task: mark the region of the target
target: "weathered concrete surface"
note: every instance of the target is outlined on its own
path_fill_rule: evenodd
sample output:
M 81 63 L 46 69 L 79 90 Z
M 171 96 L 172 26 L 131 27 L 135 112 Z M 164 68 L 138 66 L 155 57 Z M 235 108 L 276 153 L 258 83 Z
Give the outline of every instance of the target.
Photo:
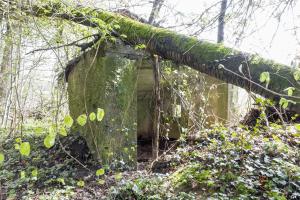
M 72 70 L 69 75 L 68 80 L 69 107 L 71 116 L 76 119 L 80 115 L 86 113 L 96 112 L 98 107 L 105 110 L 105 115 L 103 121 L 90 121 L 83 127 L 76 125 L 75 129 L 79 131 L 86 139 L 89 147 L 95 157 L 104 164 L 110 164 L 115 161 L 122 161 L 135 167 L 136 161 L 136 147 L 137 137 L 136 133 L 137 121 L 137 96 L 136 92 L 137 88 L 137 66 L 139 61 L 135 61 L 125 58 L 119 53 L 109 53 L 110 50 L 117 50 L 110 48 L 105 54 L 102 48 L 96 54 L 96 50 L 92 50 L 81 57 L 79 63 Z
M 153 131 L 154 107 L 154 103 L 153 101 L 154 97 L 154 93 L 153 89 L 154 85 L 152 61 L 146 58 L 138 68 L 137 98 L 137 102 L 138 112 L 137 114 L 138 118 L 138 124 L 137 135 L 139 139 L 152 139 Z
M 230 106 L 228 103 L 228 84 L 213 77 L 207 76 L 209 75 L 202 74 L 204 77 L 206 81 L 205 88 L 206 86 L 206 92 L 203 94 L 208 97 L 208 103 L 205 112 L 207 112 L 208 117 L 207 120 L 207 125 L 210 126 L 217 123 L 226 123 L 228 119 L 228 111 Z

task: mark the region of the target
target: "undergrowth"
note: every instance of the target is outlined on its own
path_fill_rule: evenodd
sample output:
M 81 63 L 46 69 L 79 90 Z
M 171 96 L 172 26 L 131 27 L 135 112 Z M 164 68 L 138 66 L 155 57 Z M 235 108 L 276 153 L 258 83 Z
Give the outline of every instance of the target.
M 199 132 L 191 142 L 188 138 L 182 137 L 178 142 L 177 148 L 161 156 L 159 160 L 152 164 L 152 168 L 138 169 L 138 171 L 129 171 L 117 172 L 107 169 L 97 172 L 99 166 L 88 156 L 82 159 L 71 153 L 70 145 L 81 139 L 76 135 L 70 135 L 55 144 L 52 148 L 48 149 L 43 146 L 43 137 L 34 135 L 25 135 L 21 140 L 30 142 L 32 147 L 30 157 L 21 156 L 15 148 L 18 138 L 8 139 L 3 143 L 2 147 L 7 157 L 1 167 L 0 176 L 2 197 L 9 199 L 279 199 L 300 199 L 300 140 L 298 131 L 292 126 L 286 130 L 279 125 L 274 124 L 269 127 L 257 127 L 250 129 L 243 127 L 237 127 L 230 129 L 221 126 Z M 77 160 L 89 167 L 84 168 Z

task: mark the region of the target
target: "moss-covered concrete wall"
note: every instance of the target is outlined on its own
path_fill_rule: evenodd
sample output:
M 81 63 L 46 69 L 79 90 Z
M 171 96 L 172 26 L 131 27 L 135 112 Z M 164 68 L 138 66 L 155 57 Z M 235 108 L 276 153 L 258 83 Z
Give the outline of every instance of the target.
M 93 50 L 85 54 L 81 58 L 79 62 L 70 73 L 68 77 L 68 84 L 69 106 L 71 116 L 76 119 L 81 114 L 88 114 L 92 112 L 96 112 L 98 107 L 104 109 L 105 115 L 102 122 L 92 121 L 88 121 L 86 125 L 81 128 L 78 124 L 74 129 L 78 131 L 86 138 L 88 145 L 94 156 L 96 158 L 104 164 L 110 164 L 115 161 L 123 161 L 134 166 L 136 162 L 136 146 L 137 138 L 136 134 L 137 124 L 137 96 L 136 92 L 137 74 L 137 66 L 140 61 L 135 61 L 124 58 L 122 54 L 105 52 L 99 48 L 99 51 Z

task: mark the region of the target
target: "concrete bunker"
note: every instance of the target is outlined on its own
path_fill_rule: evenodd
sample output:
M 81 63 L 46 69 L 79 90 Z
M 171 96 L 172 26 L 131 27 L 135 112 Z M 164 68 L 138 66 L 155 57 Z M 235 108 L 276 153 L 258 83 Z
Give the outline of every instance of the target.
M 137 160 L 137 151 L 138 141 L 147 141 L 151 149 L 151 141 L 154 127 L 153 122 L 154 107 L 153 102 L 153 88 L 154 84 L 153 69 L 153 63 L 148 54 L 133 48 L 120 42 L 113 44 L 106 44 L 97 49 L 93 49 L 84 53 L 70 62 L 66 69 L 66 77 L 68 84 L 68 93 L 70 114 L 75 120 L 80 114 L 94 112 L 99 108 L 105 109 L 105 116 L 102 122 L 88 122 L 83 128 L 77 125 L 73 128 L 82 134 L 86 139 L 88 146 L 95 158 L 103 162 L 103 164 L 109 164 L 113 162 L 123 162 L 135 167 Z M 228 85 L 216 79 L 202 74 L 206 81 L 205 87 L 209 89 L 209 104 L 203 112 L 208 113 L 208 122 L 207 126 L 216 122 L 225 122 L 228 118 Z M 174 100 L 167 88 L 163 83 L 162 88 L 163 94 L 162 112 L 168 115 L 172 118 L 176 118 L 176 123 L 169 124 L 168 132 L 163 128 L 160 133 L 160 137 L 166 137 L 172 139 L 179 139 L 181 132 L 178 122 L 183 126 L 188 128 L 191 124 L 188 116 L 190 111 L 181 109 L 180 102 L 174 107 Z M 195 104 L 201 104 L 197 99 L 197 94 L 194 95 Z

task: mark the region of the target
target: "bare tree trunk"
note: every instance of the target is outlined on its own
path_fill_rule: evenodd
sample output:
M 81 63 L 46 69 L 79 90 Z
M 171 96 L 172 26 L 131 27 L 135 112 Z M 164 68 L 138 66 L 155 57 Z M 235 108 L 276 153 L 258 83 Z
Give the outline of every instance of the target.
M 149 24 L 153 24 L 158 15 L 159 12 L 164 2 L 164 0 L 154 0 L 153 5 L 148 21 Z
M 8 70 L 10 63 L 10 56 L 12 49 L 11 33 L 11 29 L 9 23 L 10 22 L 6 22 L 6 32 L 4 38 L 5 36 L 5 45 L 3 50 L 2 61 L 0 67 L 0 98 L 3 99 L 5 95 L 6 92 L 5 91 L 7 87 L 6 83 L 7 81 L 8 74 Z
M 153 58 L 153 66 L 154 82 L 155 86 L 154 84 L 155 107 L 154 126 L 154 131 L 152 143 L 152 150 L 153 158 L 156 159 L 158 158 L 159 152 L 159 143 L 160 133 L 161 113 L 161 106 L 160 87 L 160 71 L 159 60 L 158 56 L 154 55 Z
M 159 154 L 159 145 L 160 133 L 161 113 L 161 108 L 160 87 L 160 74 L 159 63 L 159 59 L 157 55 L 153 55 L 153 65 L 154 85 L 154 94 L 155 98 L 154 105 L 155 112 L 154 113 L 154 124 L 153 122 L 154 127 L 153 128 L 154 132 L 152 140 L 152 153 L 153 159 L 157 159 Z M 164 1 L 165 0 L 156 0 L 153 2 L 153 6 L 149 17 L 148 23 L 150 24 L 154 24 L 154 22 L 159 12 Z
M 15 29 L 17 33 L 15 39 L 15 60 L 11 75 L 13 76 L 11 77 L 12 83 L 12 90 L 14 91 L 12 96 L 13 102 L 13 120 L 12 118 L 10 129 L 12 133 L 16 132 L 12 130 L 16 130 L 18 126 L 22 136 L 23 126 L 23 114 L 20 97 L 21 92 L 20 91 L 21 88 L 19 88 L 19 82 L 18 84 L 19 79 L 19 75 L 21 67 L 21 52 L 22 32 L 22 24 L 19 22 L 16 23 L 16 27 Z
M 218 24 L 218 30 L 217 41 L 218 43 L 222 43 L 224 40 L 224 33 L 225 21 L 225 17 L 227 6 L 227 0 L 222 0 L 221 4 L 220 15 L 219 13 Z
M 222 0 L 221 3 L 220 11 L 218 21 L 218 28 L 217 39 L 217 43 L 223 43 L 224 41 L 225 20 L 225 18 L 227 7 L 227 0 Z M 231 122 L 230 111 L 231 113 L 230 106 L 231 108 L 232 97 L 235 90 L 234 86 L 230 84 L 228 84 L 226 85 L 228 89 L 227 98 L 228 98 L 227 105 L 227 119 L 230 119 L 227 121 Z
M 9 22 L 5 22 L 7 23 L 6 27 L 5 42 L 5 46 L 3 52 L 2 61 L 0 67 L 0 93 L 1 113 L 2 117 L 1 118 L 1 127 L 5 128 L 7 123 L 9 112 L 9 110 L 11 102 L 11 83 L 9 80 L 10 76 L 11 78 L 11 73 L 10 68 L 12 65 L 12 56 L 13 46 L 11 32 L 11 28 Z

